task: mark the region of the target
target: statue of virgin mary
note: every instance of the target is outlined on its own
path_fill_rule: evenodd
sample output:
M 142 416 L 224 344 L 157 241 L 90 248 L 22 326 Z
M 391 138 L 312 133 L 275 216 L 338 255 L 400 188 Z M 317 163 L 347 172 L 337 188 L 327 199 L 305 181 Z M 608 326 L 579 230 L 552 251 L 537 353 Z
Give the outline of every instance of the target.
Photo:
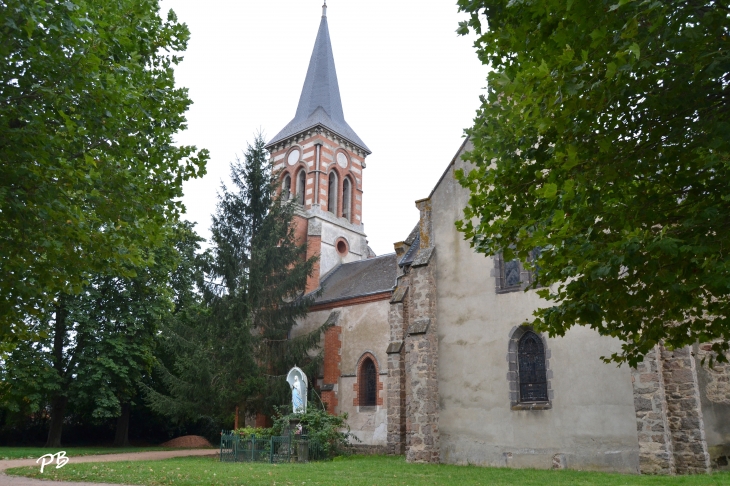
M 307 406 L 307 397 L 308 383 L 306 375 L 301 369 L 296 366 L 289 371 L 286 380 L 290 386 L 292 394 L 292 409 L 293 413 L 298 414 L 305 413 Z
M 304 412 L 304 405 L 302 388 L 302 384 L 298 376 L 294 376 L 294 383 L 292 387 L 292 405 L 294 413 L 300 413 Z

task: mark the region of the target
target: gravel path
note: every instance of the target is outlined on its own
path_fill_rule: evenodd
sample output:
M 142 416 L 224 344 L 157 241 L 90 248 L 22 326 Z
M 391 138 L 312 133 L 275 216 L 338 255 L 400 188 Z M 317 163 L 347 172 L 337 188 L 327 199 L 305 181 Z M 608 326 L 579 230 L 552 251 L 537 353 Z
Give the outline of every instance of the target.
M 193 456 L 205 456 L 216 455 L 220 452 L 216 449 L 194 449 L 190 450 L 166 451 L 154 451 L 131 453 L 127 453 L 70 457 L 68 463 L 108 462 L 123 461 L 158 460 L 176 457 Z M 27 466 L 39 466 L 35 459 L 17 459 L 15 460 L 0 460 L 0 486 L 7 486 L 85 486 L 107 484 L 109 483 L 71 482 L 48 481 L 15 476 L 5 476 L 5 469 Z M 56 467 L 50 464 L 45 467 Z

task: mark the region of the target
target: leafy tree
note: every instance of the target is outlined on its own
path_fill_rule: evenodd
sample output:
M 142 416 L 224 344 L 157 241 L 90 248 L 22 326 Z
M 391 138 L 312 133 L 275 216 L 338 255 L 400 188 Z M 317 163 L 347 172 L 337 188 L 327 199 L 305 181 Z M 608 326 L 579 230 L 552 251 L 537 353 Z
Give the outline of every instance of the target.
M 154 264 L 142 269 L 136 268 L 136 277 L 94 276 L 78 295 L 59 295 L 54 312 L 29 322 L 29 330 L 42 337 L 39 341 L 23 341 L 2 358 L 5 365 L 0 373 L 3 384 L 0 388 L 0 403 L 12 411 L 34 412 L 49 406 L 51 416 L 47 447 L 60 447 L 62 428 L 70 404 L 76 409 L 91 408 L 91 418 L 99 420 L 119 416 L 115 445 L 127 444 L 130 406 L 137 393 L 140 380 L 149 374 L 155 362 L 154 351 L 159 323 L 170 311 L 173 294 L 170 284 L 170 274 L 177 264 L 178 254 L 172 245 L 164 245 L 143 257 Z M 184 247 L 187 241 L 197 239 L 189 224 L 182 224 L 174 232 L 181 241 L 178 245 Z
M 170 11 L 165 22 L 158 16 L 158 0 L 6 0 L 0 4 L 0 201 L 0 341 L 7 348 L 27 337 L 30 327 L 42 334 L 43 329 L 27 325 L 26 315 L 37 321 L 63 303 L 52 296 L 79 293 L 91 275 L 133 276 L 137 266 L 145 267 L 145 251 L 166 239 L 167 222 L 175 220 L 181 211 L 182 182 L 203 174 L 208 152 L 173 144 L 173 135 L 185 127 L 184 113 L 190 104 L 186 89 L 174 87 L 173 66 L 182 59 L 176 53 L 185 50 L 190 32 Z
M 622 351 L 609 359 L 634 365 L 660 340 L 673 347 L 714 340 L 713 350 L 726 353 L 730 334 L 730 256 L 726 247 L 730 238 L 730 8 L 726 1 L 700 0 L 670 2 L 618 0 L 458 0 L 459 9 L 472 15 L 458 27 L 461 34 L 473 29 L 479 36 L 475 45 L 480 59 L 493 69 L 473 127 L 467 131 L 475 146 L 468 158 L 476 167 L 458 178 L 472 192 L 460 228 L 478 251 L 528 261 L 535 247 L 543 249 L 535 264 L 539 271 L 540 294 L 552 304 L 535 312 L 535 325 L 560 337 L 573 325 L 584 325 L 624 341 Z
M 295 205 L 278 198 L 276 184 L 262 136 L 258 135 L 253 144 L 248 146 L 243 161 L 237 160 L 231 164 L 232 189 L 222 187 L 212 227 L 212 253 L 201 290 L 205 308 L 198 307 L 194 318 L 173 321 L 166 334 L 168 352 L 175 360 L 162 371 L 170 395 L 150 391 L 148 396 L 151 406 L 161 413 L 183 418 L 202 414 L 228 420 L 236 407 L 242 408 L 244 414 L 271 413 L 274 407 L 290 400 L 290 392 L 283 376 L 294 363 L 304 367 L 313 374 L 322 358 L 308 354 L 318 346 L 323 327 L 293 340 L 288 335 L 298 319 L 305 316 L 313 297 L 303 295 L 307 277 L 313 270 L 314 258 L 306 259 L 306 245 L 296 240 L 293 218 Z

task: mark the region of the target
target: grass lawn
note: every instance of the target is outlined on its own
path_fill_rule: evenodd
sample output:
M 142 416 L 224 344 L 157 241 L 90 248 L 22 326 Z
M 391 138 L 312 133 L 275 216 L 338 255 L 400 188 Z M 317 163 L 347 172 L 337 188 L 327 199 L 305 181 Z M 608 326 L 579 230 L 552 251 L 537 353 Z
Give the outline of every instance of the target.
M 0 460 L 9 459 L 36 459 L 46 454 L 59 452 L 60 450 L 66 451 L 66 455 L 70 457 L 101 454 L 110 454 L 132 452 L 136 452 L 166 450 L 176 450 L 176 448 L 150 447 L 131 447 L 123 448 L 101 447 L 62 447 L 58 449 L 52 449 L 37 447 L 0 447 Z
M 614 486 L 619 485 L 699 485 L 730 485 L 730 473 L 696 476 L 662 477 L 567 471 L 523 470 L 467 466 L 407 464 L 402 457 L 355 456 L 350 458 L 328 462 L 274 465 L 254 463 L 220 463 L 217 459 L 194 457 L 155 461 L 73 464 L 73 460 L 63 469 L 47 468 L 42 476 L 37 468 L 20 468 L 9 470 L 8 474 L 55 480 L 92 481 L 138 485 L 317 485 L 462 485 L 466 484 L 543 486 L 582 485 Z

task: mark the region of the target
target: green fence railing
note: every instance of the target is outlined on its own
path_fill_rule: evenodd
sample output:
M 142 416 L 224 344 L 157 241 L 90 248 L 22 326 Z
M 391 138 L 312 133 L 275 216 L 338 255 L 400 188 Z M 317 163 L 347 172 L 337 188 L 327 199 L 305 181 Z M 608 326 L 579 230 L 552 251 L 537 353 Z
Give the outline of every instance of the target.
M 220 462 L 259 462 L 274 463 L 305 462 L 323 460 L 327 459 L 327 454 L 318 442 L 302 435 L 273 436 L 266 438 L 253 436 L 242 436 L 232 431 L 221 431 Z

